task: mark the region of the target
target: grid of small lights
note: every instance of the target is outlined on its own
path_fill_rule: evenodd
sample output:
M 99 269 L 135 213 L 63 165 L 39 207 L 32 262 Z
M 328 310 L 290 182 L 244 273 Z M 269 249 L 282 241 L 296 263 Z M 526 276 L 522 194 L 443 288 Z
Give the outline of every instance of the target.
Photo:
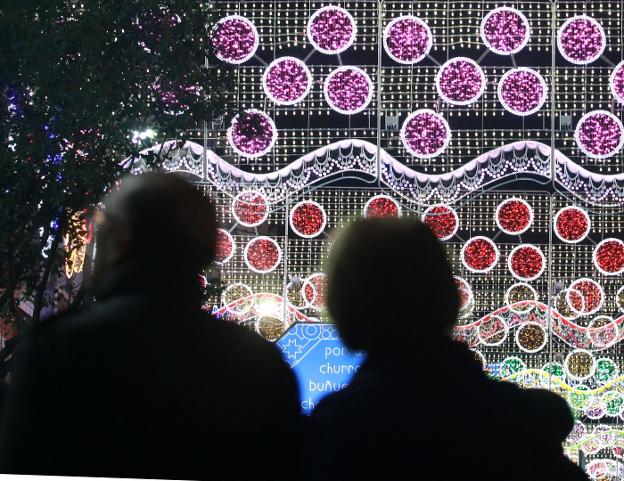
M 236 156 L 223 138 L 227 124 L 211 126 L 207 145 L 230 164 L 252 173 L 271 173 L 328 144 L 347 139 L 361 139 L 380 146 L 400 162 L 427 174 L 446 174 L 494 148 L 520 140 L 539 141 L 549 146 L 552 134 L 556 146 L 576 164 L 603 175 L 624 172 L 624 155 L 621 150 L 606 158 L 594 159 L 580 149 L 574 134 L 583 114 L 603 109 L 622 120 L 623 76 L 612 67 L 622 61 L 622 21 L 618 13 L 624 6 L 621 0 L 599 1 L 559 0 L 553 22 L 550 2 L 529 1 L 514 5 L 529 22 L 529 40 L 511 56 L 494 53 L 480 35 L 483 18 L 500 6 L 496 0 L 411 2 L 406 0 L 383 2 L 382 12 L 377 10 L 378 1 L 336 2 L 352 16 L 358 29 L 352 45 L 337 55 L 320 54 L 308 41 L 306 31 L 310 17 L 329 2 L 222 2 L 228 12 L 250 19 L 259 32 L 259 44 L 254 58 L 237 68 L 236 111 L 258 109 L 274 120 L 280 135 L 270 152 L 258 160 Z M 476 357 L 489 369 L 522 384 L 524 369 L 533 369 L 568 400 L 583 427 L 574 434 L 582 443 L 598 423 L 607 422 L 622 430 L 622 411 L 618 410 L 617 377 L 624 364 L 614 333 L 621 332 L 620 316 L 624 314 L 624 285 L 620 244 L 609 240 L 624 230 L 622 216 L 612 207 L 597 207 L 557 194 L 527 191 L 522 187 L 512 192 L 492 191 L 449 205 L 457 216 L 439 228 L 456 275 L 461 278 L 460 293 L 466 293 L 459 323 L 469 339 L 486 341 L 475 345 Z M 227 208 L 221 222 L 238 247 L 220 269 L 226 282 L 241 283 L 254 293 L 284 294 L 306 318 L 326 320 L 324 313 L 313 307 L 321 280 L 311 277 L 320 272 L 334 233 L 351 219 L 362 217 L 366 204 L 378 195 L 388 196 L 396 205 L 383 197 L 376 203 L 385 214 L 422 218 L 427 206 L 411 205 L 391 190 L 334 186 L 302 190 L 284 203 L 271 205 L 267 219 L 253 228 L 237 224 L 230 211 L 231 199 L 215 193 Z M 587 66 L 569 62 L 559 55 L 553 72 L 551 36 L 569 19 L 581 13 L 598 21 L 605 33 L 604 52 Z M 365 109 L 352 116 L 336 113 L 327 102 L 322 88 L 326 78 L 341 65 L 361 68 L 373 82 L 374 95 Z M 531 68 L 544 79 L 549 93 L 540 109 L 526 116 L 518 116 L 503 109 L 497 92 L 502 76 L 517 66 Z M 413 65 L 403 65 L 391 57 L 383 46 L 383 33 L 392 20 L 409 15 L 424 21 L 433 38 L 429 52 Z M 293 105 L 280 105 L 263 90 L 262 76 L 273 61 L 289 55 L 305 63 L 312 79 L 308 94 Z M 455 57 L 465 57 L 477 63 L 486 79 L 480 97 L 465 105 L 446 103 L 435 83 L 442 64 Z M 450 139 L 437 157 L 414 156 L 401 139 L 400 130 L 409 115 L 421 109 L 431 109 L 448 123 Z M 287 259 L 265 276 L 252 271 L 244 260 L 244 246 L 263 235 L 276 241 Z M 488 272 L 472 272 L 462 261 L 461 250 L 469 239 L 482 236 L 492 240 L 499 252 L 498 261 Z M 299 201 L 312 201 L 323 208 L 322 231 L 313 237 L 300 236 L 291 230 L 289 214 Z M 497 210 L 506 201 L 520 199 L 531 207 L 521 214 L 531 222 L 516 226 L 512 217 L 497 219 Z M 514 252 L 527 245 L 542 252 L 537 257 L 528 255 L 522 259 L 540 259 L 541 264 L 525 267 L 520 276 L 510 267 Z M 250 309 L 281 319 L 283 330 L 292 318 L 282 319 L 283 304 L 261 305 Z M 561 217 L 560 236 L 551 216 L 576 206 L 581 214 Z M 559 314 L 552 322 L 552 339 L 543 312 L 550 303 Z M 617 381 L 605 394 L 586 396 L 583 390 L 593 390 L 611 380 Z M 552 281 L 556 294 L 549 299 L 548 279 Z M 492 314 L 493 322 L 478 324 L 483 317 Z M 591 467 L 595 452 L 586 449 Z M 551 110 L 554 114 L 555 131 L 551 132 Z M 585 277 L 597 285 L 578 283 Z M 272 339 L 274 330 L 262 332 Z M 549 229 L 555 227 L 549 245 Z M 573 459 L 579 453 L 569 449 Z

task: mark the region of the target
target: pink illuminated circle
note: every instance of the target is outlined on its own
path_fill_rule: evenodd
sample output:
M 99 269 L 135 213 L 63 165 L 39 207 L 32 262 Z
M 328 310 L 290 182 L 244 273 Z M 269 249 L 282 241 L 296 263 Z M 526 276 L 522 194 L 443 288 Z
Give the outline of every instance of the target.
M 536 71 L 532 69 L 524 67 L 520 67 L 508 71 L 502 76 L 498 84 L 498 99 L 506 110 L 516 115 L 523 116 L 530 115 L 540 110 L 546 101 L 547 95 L 547 86 L 545 81 L 541 75 Z
M 554 221 L 554 231 L 558 238 L 567 243 L 578 243 L 586 238 L 591 228 L 591 222 L 589 216 L 585 210 L 575 206 L 571 206 L 560 209 L 555 216 Z
M 616 99 L 620 103 L 624 104 L 624 60 L 615 67 L 610 76 L 610 87 L 613 94 Z
M 570 18 L 564 22 L 557 32 L 557 44 L 559 51 L 564 58 L 570 62 L 575 64 L 584 65 L 591 63 L 598 59 L 603 53 L 606 46 L 606 36 L 604 30 L 598 21 L 593 18 L 586 15 L 579 15 Z
M 624 270 L 624 243 L 622 240 L 614 238 L 608 238 L 600 242 L 595 248 L 592 256 L 593 262 L 597 270 L 603 274 L 609 276 L 621 274 Z
M 483 236 L 477 236 L 468 240 L 463 246 L 461 250 L 460 257 L 463 264 L 469 271 L 476 273 L 486 273 L 494 269 L 499 259 L 499 250 L 492 240 Z
M 282 253 L 280 246 L 276 241 L 269 237 L 263 236 L 259 236 L 249 241 L 245 247 L 244 252 L 244 260 L 249 269 L 255 272 L 263 274 L 271 272 L 277 268 L 281 261 Z
M 404 146 L 408 152 L 417 157 L 424 159 L 433 158 L 441 154 L 447 147 L 451 138 L 451 133 L 450 128 L 446 120 L 441 115 L 430 109 L 420 109 L 410 114 L 404 122 L 400 134 Z
M 232 201 L 232 214 L 235 220 L 240 224 L 246 227 L 254 227 L 260 225 L 267 219 L 269 212 L 269 205 L 265 196 L 261 193 L 257 191 L 245 191 L 238 194 Z
M 234 240 L 231 234 L 224 229 L 220 228 L 217 231 L 216 241 L 215 258 L 215 262 L 219 264 L 225 264 L 231 259 L 234 254 L 236 249 L 236 245 Z
M 492 10 L 483 18 L 480 28 L 481 37 L 484 43 L 492 52 L 502 55 L 510 55 L 518 52 L 526 46 L 529 40 L 530 34 L 529 22 L 525 16 L 521 12 L 516 9 L 508 7 L 500 7 Z
M 598 312 L 603 305 L 605 296 L 604 291 L 600 285 L 592 279 L 586 278 L 581 278 L 572 283 L 566 294 L 569 306 L 573 306 L 574 301 L 571 297 L 571 293 L 578 292 L 583 298 L 583 309 L 579 310 L 579 314 L 588 315 Z
M 378 195 L 369 199 L 365 204 L 363 212 L 365 218 L 384 217 L 400 217 L 401 213 L 400 204 L 391 197 L 387 195 Z
M 435 80 L 437 90 L 441 98 L 448 103 L 455 105 L 468 105 L 478 100 L 482 95 L 485 89 L 486 79 L 483 71 L 479 65 L 473 60 L 465 57 L 456 57 L 449 60 L 441 66 Z
M 265 69 L 262 80 L 264 90 L 267 96 L 274 102 L 279 105 L 293 105 L 303 100 L 308 94 L 311 88 L 312 82 L 312 77 L 310 71 L 303 61 L 294 57 L 282 57 L 275 60 Z
M 316 237 L 322 233 L 326 226 L 327 219 L 325 211 L 321 205 L 311 200 L 298 202 L 292 209 L 289 216 L 291 229 L 299 236 L 305 238 L 312 238 Z
M 315 49 L 324 54 L 337 54 L 342 52 L 349 48 L 353 43 L 357 33 L 357 29 L 355 21 L 351 14 L 346 10 L 338 6 L 330 5 L 317 10 L 309 19 L 307 27 L 307 33 L 308 39 Z
M 241 64 L 252 58 L 258 48 L 259 40 L 259 34 L 254 24 L 246 18 L 238 15 L 231 15 L 220 20 L 215 26 L 212 32 L 212 43 L 216 57 L 223 61 L 233 64 Z
M 509 255 L 508 260 L 508 267 L 513 276 L 522 281 L 531 281 L 536 279 L 542 275 L 546 267 L 546 258 L 539 247 L 529 244 L 522 244 L 514 248 Z
M 455 210 L 450 206 L 442 204 L 437 204 L 429 207 L 425 210 L 422 216 L 422 222 L 428 226 L 434 233 L 439 240 L 447 240 L 453 237 L 457 231 L 459 226 L 459 219 Z
M 227 131 L 227 136 L 229 144 L 236 153 L 247 158 L 258 158 L 268 153 L 273 147 L 277 139 L 277 129 L 274 122 L 268 115 L 261 111 L 254 109 L 248 109 L 233 118 L 230 126 Z
M 598 159 L 605 159 L 614 155 L 619 152 L 624 144 L 624 127 L 619 119 L 610 112 L 603 110 L 596 110 L 587 113 L 581 117 L 577 125 L 574 136 L 578 147 L 584 154 L 591 158 Z
M 433 42 L 433 36 L 430 29 L 426 23 L 418 17 L 407 15 L 393 19 L 385 28 L 383 36 L 384 48 L 387 54 L 395 61 L 402 64 L 413 64 L 419 62 L 430 52 Z
M 496 223 L 501 230 L 507 234 L 512 235 L 517 235 L 523 233 L 529 229 L 533 221 L 534 214 L 532 208 L 525 200 L 514 197 L 503 201 L 497 206 L 495 218 Z
M 351 66 L 344 66 L 333 70 L 327 77 L 324 84 L 324 92 L 325 98 L 329 105 L 337 112 L 348 115 L 357 113 L 362 111 L 368 106 L 372 99 L 373 95 L 373 84 L 368 74 L 359 68 Z

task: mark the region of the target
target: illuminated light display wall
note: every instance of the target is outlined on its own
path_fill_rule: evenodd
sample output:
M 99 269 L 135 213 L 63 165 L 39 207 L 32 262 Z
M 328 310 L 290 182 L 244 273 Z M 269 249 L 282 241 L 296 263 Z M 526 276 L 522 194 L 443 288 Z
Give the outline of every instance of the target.
M 228 284 L 220 310 L 257 329 L 266 339 L 277 340 L 292 323 L 328 321 L 323 312 L 323 258 L 329 248 L 332 232 L 352 219 L 368 215 L 400 215 L 425 219 L 447 246 L 464 304 L 456 336 L 469 344 L 492 376 L 524 385 L 550 388 L 567 399 L 578 421 L 566 446 L 566 453 L 576 461 L 580 450 L 586 454 L 588 471 L 595 480 L 621 474 L 624 455 L 624 364 L 621 351 L 624 317 L 624 219 L 623 113 L 624 89 L 622 1 L 447 1 L 222 2 L 228 14 L 212 33 L 219 58 L 236 66 L 237 87 L 227 119 L 209 124 L 196 141 L 173 154 L 165 167 L 187 173 L 219 202 L 222 211 L 219 254 L 221 275 Z

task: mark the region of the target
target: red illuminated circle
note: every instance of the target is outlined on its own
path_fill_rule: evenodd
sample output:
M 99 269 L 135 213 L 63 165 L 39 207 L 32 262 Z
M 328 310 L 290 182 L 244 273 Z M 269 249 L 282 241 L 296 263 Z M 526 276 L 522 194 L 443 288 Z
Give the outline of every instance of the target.
M 604 275 L 618 275 L 624 272 L 624 242 L 615 238 L 609 238 L 600 242 L 593 251 L 593 261 L 596 268 Z
M 324 231 L 326 224 L 326 213 L 322 206 L 313 201 L 307 200 L 297 203 L 290 213 L 290 226 L 295 233 L 301 237 L 308 238 L 312 238 L 318 236 Z
M 364 206 L 364 217 L 368 218 L 375 217 L 399 217 L 401 213 L 400 205 L 391 197 L 386 195 L 378 195 L 369 199 Z
M 587 278 L 581 278 L 572 283 L 567 293 L 568 303 L 571 307 L 575 303 L 570 293 L 576 291 L 583 297 L 583 309 L 579 313 L 583 315 L 593 314 L 599 311 L 604 302 L 604 291 L 600 285 L 594 280 Z
M 303 297 L 307 307 L 310 307 L 319 310 L 323 308 L 325 304 L 325 293 L 327 277 L 324 273 L 314 273 L 304 280 L 302 288 L 302 297 Z
M 234 240 L 231 234 L 227 231 L 221 228 L 217 229 L 216 245 L 215 262 L 220 264 L 224 264 L 228 262 L 232 257 L 235 253 L 236 247 Z
M 250 269 L 255 272 L 264 274 L 275 270 L 281 261 L 282 252 L 280 247 L 276 241 L 266 236 L 259 236 L 248 242 L 244 250 L 244 258 L 245 262 Z
M 481 236 L 477 236 L 468 240 L 464 245 L 461 251 L 461 259 L 464 266 L 469 270 L 476 273 L 486 273 L 492 270 L 497 264 L 499 257 L 499 250 L 492 240 L 486 237 Z
M 577 243 L 583 240 L 588 234 L 591 228 L 591 222 L 588 213 L 581 208 L 574 206 L 570 206 L 559 210 L 555 216 L 554 221 L 554 231 L 558 238 L 567 243 Z
M 457 232 L 459 225 L 459 221 L 458 216 L 455 210 L 449 206 L 442 204 L 437 204 L 427 208 L 423 214 L 422 219 L 423 223 L 430 227 L 438 239 L 443 240 L 448 240 Z
M 513 276 L 524 281 L 530 281 L 536 279 L 543 274 L 546 264 L 546 260 L 541 250 L 536 246 L 529 244 L 523 244 L 514 248 L 511 252 L 508 258 L 508 267 Z
M 510 198 L 500 203 L 497 208 L 495 217 L 496 223 L 501 230 L 506 233 L 512 235 L 521 234 L 529 229 L 533 221 L 533 211 L 530 205 L 522 199 L 516 198 Z
M 246 191 L 237 195 L 232 202 L 232 213 L 237 222 L 246 227 L 254 227 L 260 225 L 267 219 L 269 211 L 268 201 L 263 194 L 257 191 Z

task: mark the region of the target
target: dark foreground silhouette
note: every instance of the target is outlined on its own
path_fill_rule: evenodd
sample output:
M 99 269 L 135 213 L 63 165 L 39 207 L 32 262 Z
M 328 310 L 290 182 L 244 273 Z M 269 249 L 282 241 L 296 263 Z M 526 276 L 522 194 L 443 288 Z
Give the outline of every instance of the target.
M 83 312 L 48 321 L 34 331 L 19 353 L 1 429 L 1 468 L 7 473 L 230 480 L 290 480 L 297 466 L 298 396 L 294 377 L 273 346 L 244 329 L 213 319 L 201 312 L 197 273 L 214 258 L 215 212 L 212 204 L 187 183 L 173 176 L 153 174 L 125 180 L 107 204 L 105 218 L 99 230 L 93 292 L 98 302 Z
M 313 414 L 311 446 L 317 446 L 309 476 L 310 480 L 415 480 L 425 479 L 497 481 L 586 480 L 584 473 L 563 455 L 561 443 L 573 427 L 573 418 L 564 400 L 552 393 L 542 390 L 521 390 L 513 385 L 488 379 L 470 351 L 462 345 L 451 340 L 450 331 L 457 318 L 459 299 L 443 247 L 423 224 L 409 220 L 376 219 L 356 223 L 337 240 L 330 259 L 327 298 L 328 308 L 346 344 L 353 349 L 366 351 L 368 358 L 347 388 L 322 400 Z

